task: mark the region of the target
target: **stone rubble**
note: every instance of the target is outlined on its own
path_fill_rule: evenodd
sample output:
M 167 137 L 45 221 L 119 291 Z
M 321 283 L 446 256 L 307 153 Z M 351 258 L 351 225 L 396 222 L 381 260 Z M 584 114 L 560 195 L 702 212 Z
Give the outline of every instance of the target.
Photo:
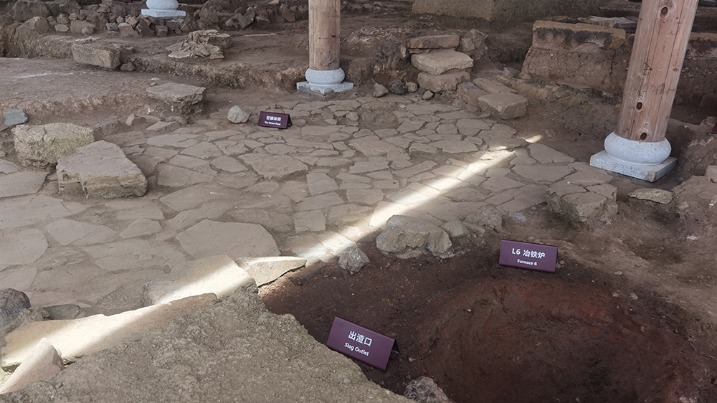
M 77 149 L 94 142 L 93 129 L 68 123 L 52 123 L 43 125 L 22 125 L 12 128 L 15 149 L 20 163 L 26 166 L 30 165 L 42 168 L 56 164 L 60 157 L 71 154 Z
M 409 382 L 404 392 L 404 396 L 414 401 L 422 403 L 452 403 L 452 400 L 450 400 L 439 386 L 438 386 L 432 378 L 422 376 Z
M 452 245 L 448 233 L 439 227 L 431 223 L 412 217 L 396 215 L 390 218 L 386 223 L 386 229 L 376 238 L 376 245 L 378 249 L 387 254 L 395 254 L 400 258 L 407 258 L 417 256 L 425 252 L 432 254 L 439 257 L 445 257 L 450 255 L 449 251 Z
M 353 245 L 344 250 L 339 257 L 338 263 L 341 268 L 348 271 L 352 275 L 357 273 L 365 266 L 371 262 L 368 257 L 357 245 Z
M 223 51 L 231 47 L 232 43 L 231 36 L 227 34 L 223 34 L 216 30 L 201 30 L 188 33 L 184 41 L 166 48 L 170 52 L 169 57 L 175 59 L 182 59 L 195 57 L 203 58 L 207 57 L 211 60 L 216 59 L 224 59 Z
M 669 191 L 661 189 L 651 188 L 640 188 L 642 189 L 637 189 L 630 193 L 628 197 L 640 200 L 644 200 L 666 205 L 671 203 L 673 199 L 673 193 Z

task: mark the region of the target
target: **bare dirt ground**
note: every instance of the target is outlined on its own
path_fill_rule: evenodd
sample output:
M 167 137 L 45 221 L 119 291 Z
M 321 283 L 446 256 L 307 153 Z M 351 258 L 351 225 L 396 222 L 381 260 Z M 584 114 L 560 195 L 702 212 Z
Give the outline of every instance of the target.
M 576 401 L 717 402 L 717 244 L 712 222 L 697 222 L 675 212 L 674 208 L 628 199 L 628 192 L 650 184 L 617 176 L 619 215 L 609 223 L 592 228 L 577 229 L 567 225 L 543 205 L 524 211 L 525 222 L 507 221 L 503 232 L 472 240 L 452 259 L 424 258 L 401 260 L 382 255 L 375 248 L 367 251 L 372 263 L 352 277 L 333 263 L 297 271 L 260 290 L 261 297 L 271 312 L 293 314 L 318 341 L 325 342 L 334 316 L 340 316 L 396 338 L 402 351 L 385 373 L 361 364 L 368 378 L 400 394 L 408 381 L 419 376 L 431 376 L 455 402 L 486 401 Z M 42 123 L 60 120 L 89 125 L 113 115 L 125 116 L 143 106 L 137 97 L 157 74 L 106 72 L 80 67 L 67 60 L 46 60 L 26 68 L 19 59 L 0 59 L 2 96 L 0 106 L 14 104 L 27 108 Z M 601 149 L 602 139 L 614 128 L 620 100 L 592 97 L 588 102 L 571 107 L 532 100 L 528 116 L 509 123 L 524 137 L 542 136 L 541 142 L 584 162 Z M 515 239 L 555 245 L 560 247 L 560 265 L 554 275 L 498 267 L 498 240 Z M 519 66 L 519 56 L 529 45 L 530 25 L 491 29 L 490 54 L 475 72 Z M 343 17 L 343 32 L 353 32 L 367 26 L 387 30 L 403 24 L 448 31 L 468 25 L 465 21 L 397 16 L 347 17 Z M 261 98 L 264 103 L 310 99 L 304 95 L 252 88 L 239 90 L 210 87 L 206 114 L 226 109 L 231 104 Z M 677 105 L 672 116 L 688 123 L 700 123 L 710 112 Z M 274 42 L 270 51 L 287 54 L 304 45 L 294 42 Z M 672 174 L 653 186 L 670 189 L 687 178 Z M 68 87 L 63 78 L 80 74 L 86 79 L 86 87 Z M 207 78 L 200 75 L 182 82 L 206 82 Z M 147 54 L 159 49 L 159 43 L 147 44 Z M 251 61 L 258 61 L 261 49 L 252 49 Z M 52 75 L 43 74 L 42 62 L 52 67 Z M 452 103 L 448 95 L 434 101 Z M 288 64 L 304 63 L 287 57 Z M 359 92 L 371 93 L 368 84 Z

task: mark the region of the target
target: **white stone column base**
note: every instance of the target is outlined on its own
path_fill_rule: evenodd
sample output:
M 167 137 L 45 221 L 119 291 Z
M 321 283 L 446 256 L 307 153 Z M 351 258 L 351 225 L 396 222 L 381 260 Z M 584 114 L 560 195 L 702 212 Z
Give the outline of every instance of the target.
M 297 90 L 302 91 L 318 92 L 324 95 L 333 92 L 337 93 L 342 92 L 348 91 L 353 89 L 353 83 L 348 82 L 344 82 L 336 84 L 316 84 L 304 81 L 306 82 L 298 82 L 296 86 L 297 86 Z
M 603 169 L 650 182 L 654 182 L 667 174 L 676 166 L 677 160 L 669 156 L 671 148 L 667 140 L 660 142 L 645 142 L 625 139 L 612 132 L 605 140 L 605 150 L 593 155 L 590 160 L 591 166 Z
M 145 9 L 141 9 L 141 15 L 159 18 L 184 17 L 186 16 L 186 12 L 181 10 L 165 10 Z

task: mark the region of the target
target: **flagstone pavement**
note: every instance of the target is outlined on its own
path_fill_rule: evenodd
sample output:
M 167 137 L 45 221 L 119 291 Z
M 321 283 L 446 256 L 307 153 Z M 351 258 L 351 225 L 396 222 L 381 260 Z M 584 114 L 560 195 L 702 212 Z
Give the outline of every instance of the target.
M 58 195 L 55 175 L 37 179 L 45 173 L 23 168 L 6 157 L 0 159 L 0 285 L 26 292 L 35 307 L 69 303 L 111 311 L 110 304 L 122 305 L 122 291 L 168 274 L 173 267 L 183 262 L 216 254 L 227 254 L 233 257 L 285 255 L 305 256 L 310 261 L 329 261 L 355 242 L 372 241 L 385 223 L 394 213 L 412 216 L 439 224 L 465 217 L 485 205 L 492 205 L 506 213 L 518 212 L 544 202 L 546 187 L 560 180 L 588 179 L 597 183 L 610 181 L 609 175 L 539 143 L 530 144 L 506 124 L 478 118 L 476 114 L 452 106 L 422 101 L 413 97 L 391 97 L 333 101 L 287 102 L 260 107 L 291 114 L 295 125 L 285 130 L 261 128 L 251 123 L 235 125 L 220 117 L 194 121 L 187 125 L 134 125 L 102 139 L 119 145 L 148 177 L 152 188 L 145 197 L 112 200 L 92 199 Z

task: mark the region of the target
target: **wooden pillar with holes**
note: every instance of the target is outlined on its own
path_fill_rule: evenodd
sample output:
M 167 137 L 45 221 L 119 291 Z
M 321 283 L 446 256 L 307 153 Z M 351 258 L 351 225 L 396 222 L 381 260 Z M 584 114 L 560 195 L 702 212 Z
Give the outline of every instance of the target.
M 340 0 L 309 0 L 309 68 L 317 70 L 334 70 L 339 68 L 340 36 Z
M 699 0 L 643 0 L 627 77 L 624 89 L 623 101 L 618 125 L 617 134 L 625 138 L 638 141 L 658 142 L 664 139 L 690 35 Z
M 643 0 L 623 94 L 623 100 L 617 129 L 605 139 L 605 150 L 592 156 L 590 165 L 652 182 L 663 176 L 676 165 L 676 160 L 670 156 L 671 146 L 665 138 L 669 119 L 699 0 Z

